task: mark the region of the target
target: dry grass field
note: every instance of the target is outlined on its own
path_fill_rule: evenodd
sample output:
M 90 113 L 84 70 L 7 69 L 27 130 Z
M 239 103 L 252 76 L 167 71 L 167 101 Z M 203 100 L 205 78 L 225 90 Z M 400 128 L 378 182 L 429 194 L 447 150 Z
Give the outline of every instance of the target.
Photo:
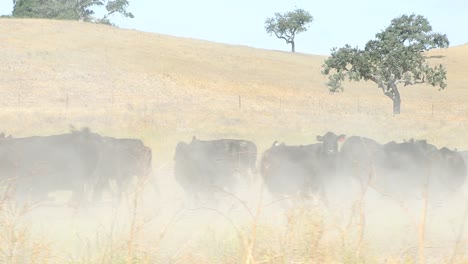
M 179 141 L 189 141 L 193 135 L 203 139 L 240 138 L 254 140 L 261 153 L 277 140 L 292 144 L 314 143 L 316 135 L 331 131 L 342 134 L 367 136 L 383 142 L 413 138 L 426 139 L 438 146 L 468 150 L 468 45 L 428 52 L 429 63 L 444 63 L 448 72 L 448 87 L 442 91 L 426 85 L 402 87 L 402 115 L 392 116 L 392 103 L 371 83 L 345 83 L 345 93 L 330 94 L 324 84 L 327 80 L 320 72 L 325 57 L 257 49 L 120 29 L 107 26 L 67 21 L 0 19 L 0 132 L 18 137 L 67 133 L 70 126 L 89 127 L 92 131 L 109 136 L 141 139 L 153 150 L 153 164 L 158 192 L 139 183 L 123 203 L 76 209 L 61 206 L 30 208 L 17 208 L 0 196 L 0 263 L 390 263 L 468 263 L 468 231 L 464 230 L 464 223 L 468 221 L 468 190 L 466 186 L 447 203 L 424 209 L 421 200 L 408 205 L 392 201 L 370 191 L 363 198 L 358 194 L 345 206 L 331 212 L 318 203 L 306 207 L 300 204 L 287 210 L 275 205 L 257 182 L 226 198 L 221 208 L 192 208 L 185 203 L 183 193 L 173 179 L 172 169 L 175 146 Z M 420 232 L 421 218 L 425 220 L 424 232 Z

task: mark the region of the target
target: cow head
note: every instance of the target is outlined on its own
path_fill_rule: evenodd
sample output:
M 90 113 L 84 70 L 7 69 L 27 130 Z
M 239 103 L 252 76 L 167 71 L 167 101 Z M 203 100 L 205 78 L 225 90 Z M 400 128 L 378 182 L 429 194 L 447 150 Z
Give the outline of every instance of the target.
M 445 174 L 441 179 L 444 184 L 448 184 L 450 188 L 456 189 L 465 184 L 467 176 L 467 165 L 463 157 L 459 152 L 451 150 L 443 146 L 438 152 L 440 153 L 442 165 L 445 170 Z
M 333 155 L 337 153 L 338 151 L 338 142 L 342 142 L 345 140 L 346 136 L 343 134 L 338 136 L 332 132 L 327 132 L 326 134 L 322 136 L 318 135 L 317 137 L 317 141 L 322 142 L 323 145 L 321 149 L 323 154 L 329 155 Z
M 449 149 L 446 147 L 442 147 L 439 151 L 439 152 L 444 160 L 453 167 L 460 166 L 460 164 L 464 164 L 464 162 L 463 158 L 457 151 L 453 151 Z

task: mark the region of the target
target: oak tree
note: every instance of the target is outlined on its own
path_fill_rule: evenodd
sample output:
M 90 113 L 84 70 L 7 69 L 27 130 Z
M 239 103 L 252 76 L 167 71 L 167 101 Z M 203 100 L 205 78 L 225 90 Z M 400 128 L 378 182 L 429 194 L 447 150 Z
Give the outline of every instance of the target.
M 124 16 L 132 18 L 134 17 L 132 13 L 127 11 L 129 4 L 128 0 L 13 0 L 14 5 L 13 14 L 12 12 L 13 17 L 27 17 L 38 18 L 61 19 L 77 20 L 91 22 L 111 24 L 109 17 L 114 14 L 119 13 Z M 104 14 L 102 18 L 95 17 L 95 11 L 99 8 L 105 8 Z
M 310 13 L 302 9 L 296 9 L 296 10 L 282 14 L 278 13 L 275 13 L 275 16 L 271 18 L 267 18 L 265 22 L 265 31 L 271 35 L 275 34 L 276 37 L 285 40 L 287 44 L 291 44 L 291 51 L 295 53 L 295 41 L 294 41 L 296 34 L 306 31 L 308 26 L 313 20 L 313 18 Z
M 426 63 L 425 52 L 431 49 L 448 47 L 449 43 L 447 35 L 432 32 L 432 28 L 428 20 L 424 16 L 412 14 L 413 15 L 403 15 L 392 20 L 389 26 L 381 32 L 375 35 L 375 39 L 368 41 L 364 49 L 352 48 L 349 44 L 340 49 L 334 48 L 330 57 L 325 60 L 322 73 L 329 76 L 327 84 L 331 92 L 343 92 L 342 82 L 346 79 L 353 81 L 373 81 L 393 103 L 393 114 L 399 114 L 401 102 L 399 86 L 404 86 L 424 83 L 434 86 L 438 86 L 440 91 L 446 87 L 446 68 L 440 64 L 432 67 Z

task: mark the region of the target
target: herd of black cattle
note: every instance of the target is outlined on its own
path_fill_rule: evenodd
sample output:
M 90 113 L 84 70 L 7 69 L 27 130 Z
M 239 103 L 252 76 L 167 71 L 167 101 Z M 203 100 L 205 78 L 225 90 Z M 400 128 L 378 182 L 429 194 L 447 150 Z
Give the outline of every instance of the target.
M 268 190 L 274 196 L 296 195 L 304 197 L 326 196 L 328 186 L 342 185 L 345 189 L 351 183 L 372 187 L 379 192 L 397 197 L 404 197 L 424 192 L 432 194 L 446 196 L 456 192 L 464 184 L 467 174 L 468 152 L 461 152 L 443 147 L 439 148 L 422 140 L 411 140 L 399 143 L 395 142 L 381 144 L 369 138 L 354 136 L 348 138 L 329 132 L 322 136 L 317 136 L 317 144 L 291 146 L 276 142 L 264 152 L 257 166 L 257 147 L 254 142 L 246 140 L 223 139 L 206 141 L 195 138 L 189 143 L 181 142 L 177 144 L 174 157 L 174 178 L 189 196 L 196 200 L 213 198 L 214 194 L 220 191 L 228 192 L 243 184 L 248 185 L 261 179 Z M 134 178 L 150 178 L 152 174 L 152 151 L 137 139 L 119 139 L 103 136 L 85 129 L 67 134 L 18 138 L 0 136 L 0 186 L 18 200 L 39 201 L 47 200 L 50 193 L 62 190 L 72 191 L 71 201 L 82 202 L 101 201 L 104 191 L 109 189 L 113 182 L 119 197 Z

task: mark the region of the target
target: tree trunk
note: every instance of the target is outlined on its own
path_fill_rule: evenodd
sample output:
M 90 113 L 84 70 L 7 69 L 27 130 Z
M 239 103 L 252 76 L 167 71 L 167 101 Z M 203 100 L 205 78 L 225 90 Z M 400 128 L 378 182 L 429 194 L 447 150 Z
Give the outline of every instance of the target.
M 397 88 L 396 84 L 390 84 L 389 86 L 388 92 L 385 93 L 386 96 L 390 98 L 393 102 L 393 114 L 396 115 L 400 114 L 401 99 L 400 94 Z
M 295 42 L 293 41 L 289 42 L 291 43 L 291 50 L 294 54 L 295 52 Z
M 401 100 L 399 92 L 397 91 L 394 95 L 392 99 L 393 103 L 393 114 L 395 115 L 400 114 L 400 110 Z

